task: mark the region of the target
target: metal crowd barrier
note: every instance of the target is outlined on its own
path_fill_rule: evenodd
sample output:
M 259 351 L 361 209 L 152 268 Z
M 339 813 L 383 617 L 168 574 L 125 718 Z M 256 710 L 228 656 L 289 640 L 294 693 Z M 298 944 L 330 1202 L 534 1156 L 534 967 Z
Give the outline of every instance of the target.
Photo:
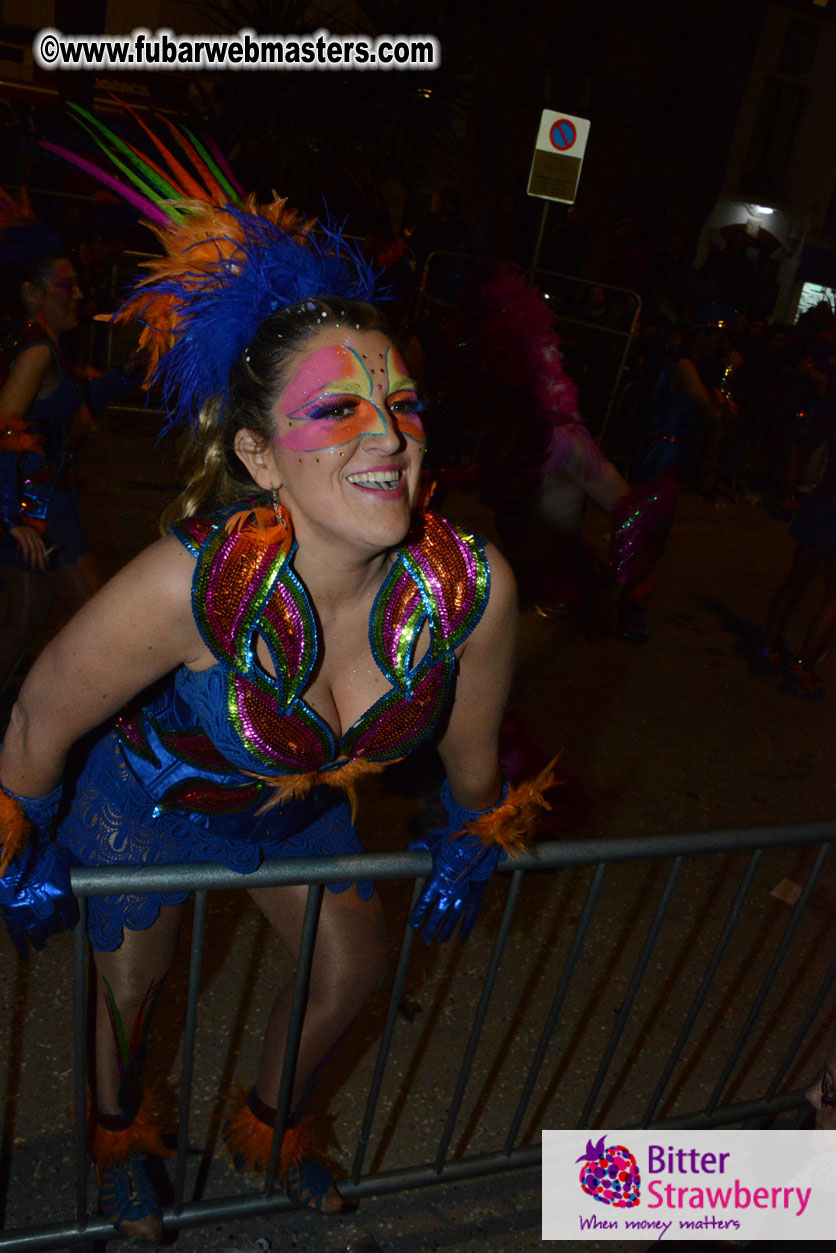
M 802 925 L 817 913 L 809 907 L 836 833 L 836 822 L 667 835 L 549 842 L 499 868 L 510 882 L 451 1091 L 437 1099 L 450 1107 L 438 1143 L 420 1145 L 422 1159 L 403 1167 L 365 1171 L 416 936 L 406 925 L 349 1177 L 339 1185 L 347 1199 L 491 1175 L 540 1163 L 539 1127 L 531 1127 L 533 1099 L 547 1077 L 547 1066 L 572 1047 L 567 1035 L 578 1028 L 569 1010 L 572 996 L 589 985 L 591 953 L 620 925 L 601 895 L 606 884 L 616 900 L 627 900 L 629 876 L 643 866 L 658 890 L 639 890 L 642 917 L 631 918 L 632 947 L 615 940 L 618 970 L 603 963 L 608 988 L 618 982 L 619 1005 L 606 1007 L 595 1071 L 572 1125 L 591 1128 L 612 1111 L 612 1096 L 604 1093 L 607 1080 L 623 1089 L 624 1066 L 613 1076 L 614 1059 L 628 1044 L 634 1052 L 663 1017 L 668 1058 L 654 1070 L 654 1091 L 636 1095 L 628 1121 L 609 1125 L 706 1128 L 765 1121 L 804 1104 L 800 1092 L 782 1090 L 787 1077 L 810 1046 L 810 1035 L 836 981 L 836 952 L 805 932 L 818 960 L 815 995 L 796 995 L 799 983 L 793 974 L 780 999 L 782 1023 L 770 1003 Z M 88 1040 L 86 898 L 94 894 L 195 889 L 173 1202 L 163 1213 L 167 1230 L 282 1212 L 290 1207 L 274 1181 L 281 1126 L 288 1109 L 322 891 L 325 884 L 348 879 L 414 879 L 414 901 L 432 867 L 428 852 L 403 852 L 267 863 L 246 878 L 217 865 L 76 869 L 71 876 L 83 913 L 75 934 L 74 1069 L 75 1125 L 75 1215 L 65 1221 L 0 1233 L 0 1250 L 32 1250 L 89 1245 L 114 1234 L 104 1219 L 89 1216 L 89 1170 L 85 1139 Z M 309 885 L 271 1169 L 261 1192 L 187 1200 L 185 1184 L 207 893 L 219 889 Z M 549 1002 L 539 1027 L 524 1044 L 527 1057 L 506 1129 L 490 1150 L 463 1157 L 453 1147 L 474 1060 L 491 1013 L 492 1002 L 515 919 L 524 927 L 532 912 L 520 907 L 543 872 L 578 872 L 578 915 L 558 970 L 549 971 Z M 729 1039 L 704 1076 L 707 1097 L 700 1108 L 668 1113 L 675 1074 L 703 1012 L 724 1014 L 713 1002 L 723 961 L 743 943 L 756 946 L 763 970 L 735 990 L 743 1000 Z M 774 945 L 755 937 L 747 906 L 763 885 L 765 856 L 812 860 L 800 883 L 784 924 L 773 914 Z M 688 903 L 680 889 L 686 874 L 709 870 L 710 930 L 686 949 L 706 949 L 694 970 L 674 951 L 666 975 L 660 963 L 672 935 L 682 936 Z M 766 1027 L 779 1045 L 757 1098 L 723 1101 L 750 1064 L 746 1054 L 754 1033 Z M 681 983 L 681 1005 L 675 1008 L 667 989 L 673 977 Z M 647 1021 L 638 1012 L 649 987 L 655 998 Z M 511 972 L 517 986 L 525 982 L 522 971 Z M 551 955 L 532 949 L 534 961 Z M 712 1048 L 719 1032 L 710 1026 Z
M 578 276 L 538 269 L 529 273 L 529 280 L 549 299 L 554 311 L 556 328 L 563 341 L 561 348 L 570 374 L 579 387 L 581 412 L 587 425 L 607 452 L 609 428 L 623 379 L 629 352 L 641 312 L 641 299 L 638 292 Z M 599 303 L 592 304 L 592 293 L 599 293 Z

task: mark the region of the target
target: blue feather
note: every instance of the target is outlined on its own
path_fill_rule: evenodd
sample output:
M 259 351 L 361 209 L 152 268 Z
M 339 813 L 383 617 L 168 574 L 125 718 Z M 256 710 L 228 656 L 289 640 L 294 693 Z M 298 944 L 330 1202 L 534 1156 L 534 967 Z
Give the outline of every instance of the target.
M 149 303 L 161 296 L 173 297 L 177 301 L 178 323 L 173 346 L 161 357 L 152 381 L 161 384 L 169 427 L 183 419 L 194 422 L 203 403 L 214 396 L 226 400 L 230 371 L 262 322 L 274 311 L 309 299 L 336 297 L 372 302 L 378 296 L 375 271 L 339 228 L 325 224 L 302 245 L 267 219 L 233 206 L 225 206 L 222 212 L 236 218 L 245 236 L 228 259 L 218 249 L 218 264 L 143 284 Z M 217 242 L 231 242 L 221 236 Z

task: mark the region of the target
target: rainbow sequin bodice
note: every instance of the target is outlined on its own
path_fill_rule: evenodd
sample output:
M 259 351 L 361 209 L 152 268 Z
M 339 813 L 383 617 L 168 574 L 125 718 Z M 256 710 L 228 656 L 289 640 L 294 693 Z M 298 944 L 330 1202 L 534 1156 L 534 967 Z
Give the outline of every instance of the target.
M 217 664 L 199 673 L 181 667 L 175 682 L 177 717 L 169 700 L 164 717 L 148 709 L 120 719 L 120 738 L 134 754 L 160 756 L 161 750 L 210 769 L 241 770 L 265 777 L 336 770 L 351 761 L 388 762 L 404 757 L 430 734 L 445 708 L 455 668 L 455 651 L 479 622 L 488 599 L 490 575 L 482 541 L 459 530 L 435 514 L 421 517 L 418 534 L 401 545 L 376 597 L 368 626 L 373 658 L 391 686 L 340 738 L 303 698 L 320 650 L 316 621 L 308 596 L 292 565 L 297 545 L 268 544 L 245 531 L 227 535 L 222 515 L 187 520 L 173 532 L 196 558 L 192 592 L 194 616 L 205 643 Z M 257 640 L 265 643 L 274 673 L 269 673 L 256 659 Z M 415 661 L 417 638 L 427 625 L 429 642 L 426 652 Z

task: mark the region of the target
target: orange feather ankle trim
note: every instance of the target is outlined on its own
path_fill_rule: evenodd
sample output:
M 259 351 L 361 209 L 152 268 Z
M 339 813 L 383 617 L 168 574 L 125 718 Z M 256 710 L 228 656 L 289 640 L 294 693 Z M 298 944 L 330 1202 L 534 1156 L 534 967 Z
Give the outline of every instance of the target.
M 258 1172 L 267 1171 L 273 1140 L 273 1127 L 259 1119 L 248 1106 L 242 1088 L 235 1099 L 241 1103 L 224 1128 L 223 1137 L 226 1148 L 234 1158 L 243 1160 L 243 1170 Z M 316 1155 L 318 1120 L 313 1116 L 307 1116 L 285 1131 L 281 1145 L 279 1163 L 279 1172 L 283 1177 L 291 1166 L 298 1166 L 302 1160 Z
M 128 1127 L 115 1131 L 107 1130 L 98 1123 L 95 1112 L 91 1108 L 88 1120 L 88 1146 L 90 1154 L 96 1166 L 100 1182 L 104 1171 L 109 1167 L 123 1165 L 128 1161 L 131 1151 L 136 1149 L 145 1154 L 160 1157 L 170 1157 L 174 1152 L 166 1146 L 161 1125 L 163 1107 L 154 1093 L 146 1093 L 136 1118 Z
M 12 859 L 23 851 L 28 841 L 31 825 L 18 802 L 4 791 L 0 790 L 0 837 L 2 837 L 2 851 L 0 855 L 0 879 L 4 874 Z
M 559 757 L 555 757 L 535 778 L 523 781 L 509 789 L 504 800 L 488 813 L 465 823 L 461 834 L 476 835 L 485 846 L 499 845 L 514 859 L 528 846 L 535 821 L 541 811 L 551 811 L 551 806 L 543 794 L 560 781 L 555 780 L 554 769 Z

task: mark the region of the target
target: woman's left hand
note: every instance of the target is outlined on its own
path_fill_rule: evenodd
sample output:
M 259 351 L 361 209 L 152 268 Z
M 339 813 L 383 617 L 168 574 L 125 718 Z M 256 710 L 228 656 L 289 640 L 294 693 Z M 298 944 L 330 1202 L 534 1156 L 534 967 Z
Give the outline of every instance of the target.
M 40 534 L 32 527 L 26 524 L 11 527 L 9 533 L 13 537 L 18 546 L 20 555 L 32 569 L 47 570 L 49 563 L 49 558 L 45 544 Z
M 39 951 L 51 935 L 75 926 L 79 916 L 79 907 L 70 887 L 70 868 L 78 863 L 73 854 L 55 843 L 45 841 L 39 844 L 33 843 L 11 862 L 0 882 L 0 907 L 10 935 L 22 959 L 29 957 L 29 944 Z
M 411 926 L 421 930 L 422 937 L 428 944 L 434 937 L 443 943 L 451 938 L 460 919 L 462 923 L 460 934 L 462 941 L 468 937 L 481 907 L 485 883 L 493 874 L 498 863 L 506 859 L 506 852 L 499 845 L 487 846 L 476 836 L 460 834 L 451 828 L 459 825 L 451 821 L 445 828 L 428 832 L 426 836 L 409 843 L 411 849 L 427 849 L 433 855 L 433 871 L 428 884 L 412 911 L 409 921 Z

